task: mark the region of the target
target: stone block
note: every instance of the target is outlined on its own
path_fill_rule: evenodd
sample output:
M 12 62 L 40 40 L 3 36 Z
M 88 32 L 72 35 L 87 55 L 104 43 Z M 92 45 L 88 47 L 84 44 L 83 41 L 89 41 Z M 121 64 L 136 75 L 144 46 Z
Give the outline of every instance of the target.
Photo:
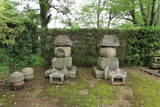
M 151 69 L 160 69 L 160 63 L 151 63 L 150 66 Z
M 100 43 L 101 46 L 113 47 L 111 46 L 115 47 L 120 45 L 119 42 L 119 41 L 116 35 L 104 35 L 104 36 L 101 42 Z
M 24 87 L 24 74 L 19 72 L 15 72 L 11 74 L 9 80 L 9 81 L 11 84 L 11 88 L 14 89 L 20 89 Z
M 93 67 L 94 71 L 94 74 L 97 79 L 104 79 L 104 71 L 97 69 L 97 67 Z
M 105 69 L 107 65 L 109 70 L 114 70 L 118 68 L 119 68 L 119 61 L 116 57 L 110 58 L 98 57 L 98 59 L 97 64 L 99 69 L 104 70 L 105 70 Z
M 52 66 L 53 66 L 57 69 L 62 69 L 66 67 L 68 69 L 72 67 L 72 57 L 70 57 L 58 58 L 54 57 L 52 60 Z
M 59 46 L 72 46 L 72 42 L 67 35 L 59 35 L 55 38 L 54 43 L 54 45 Z
M 33 80 L 34 76 L 34 72 L 33 68 L 29 67 L 25 67 L 27 68 L 22 69 L 22 73 L 24 74 L 24 80 L 28 81 Z
M 55 50 L 55 56 L 58 57 L 69 57 L 71 54 L 71 47 L 56 47 Z
M 76 78 L 76 74 L 77 68 L 76 66 L 72 66 L 71 70 L 68 71 L 67 77 L 70 78 Z
M 116 48 L 108 47 L 101 47 L 99 51 L 99 55 L 102 57 L 106 57 L 111 58 L 116 56 L 117 52 L 116 53 Z

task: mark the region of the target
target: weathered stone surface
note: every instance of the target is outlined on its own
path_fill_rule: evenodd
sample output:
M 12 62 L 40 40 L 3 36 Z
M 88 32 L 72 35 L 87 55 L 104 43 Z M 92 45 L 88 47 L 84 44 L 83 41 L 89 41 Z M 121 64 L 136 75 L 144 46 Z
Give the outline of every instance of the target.
M 71 54 L 71 47 L 56 47 L 55 49 L 55 53 L 56 57 L 69 57 Z
M 101 47 L 99 51 L 99 55 L 103 57 L 109 57 L 107 58 L 115 57 L 117 53 L 116 50 L 116 48 L 107 47 L 105 48 Z
M 93 67 L 94 71 L 94 74 L 97 79 L 104 79 L 104 71 L 97 69 L 97 67 Z
M 97 64 L 99 69 L 104 70 L 105 70 L 105 69 L 108 64 L 108 69 L 110 70 L 114 70 L 118 68 L 119 68 L 119 61 L 116 57 L 110 58 L 98 57 L 98 61 Z
M 160 63 L 151 63 L 150 66 L 151 69 L 160 69 Z
M 117 70 L 116 68 L 116 70 L 109 73 L 108 76 L 111 81 L 112 84 L 115 85 L 123 85 L 127 76 L 127 72 L 125 72 L 122 70 L 118 68 Z
M 54 41 L 54 45 L 59 46 L 72 46 L 72 42 L 67 35 L 60 35 L 56 37 Z
M 50 79 L 50 84 L 60 84 L 58 85 L 63 84 L 64 80 L 64 76 L 65 76 L 63 73 L 59 72 L 55 72 L 49 75 Z
M 10 75 L 9 81 L 11 84 L 11 88 L 15 89 L 19 89 L 24 87 L 24 74 L 19 72 L 14 72 L 14 73 Z
M 53 68 L 49 69 L 45 72 L 45 77 L 48 78 L 50 74 L 51 74 L 58 71 L 57 68 L 56 70 L 54 66 Z
M 70 57 L 58 58 L 54 57 L 52 60 L 52 66 L 55 66 L 56 69 L 62 69 L 66 67 L 67 68 L 71 68 L 72 66 L 72 57 Z
M 33 68 L 29 67 L 25 67 L 27 68 L 22 69 L 22 73 L 24 74 L 24 80 L 28 81 L 33 80 L 34 76 L 34 72 Z
M 76 78 L 76 74 L 77 68 L 76 66 L 72 66 L 71 70 L 69 70 L 67 75 L 69 79 L 70 78 Z
M 109 69 L 107 65 L 104 71 L 104 79 L 107 80 L 109 79 L 109 73 L 112 71 L 110 70 Z
M 104 35 L 104 36 L 101 42 L 100 43 L 101 46 L 107 46 L 109 47 L 112 46 L 110 47 L 115 46 L 119 46 L 119 44 L 120 46 L 119 41 L 116 35 Z

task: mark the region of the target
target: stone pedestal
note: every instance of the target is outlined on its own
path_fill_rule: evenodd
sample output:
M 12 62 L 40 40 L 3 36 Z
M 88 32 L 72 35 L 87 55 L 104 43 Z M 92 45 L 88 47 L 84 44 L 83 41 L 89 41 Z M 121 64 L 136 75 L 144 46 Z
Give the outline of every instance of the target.
M 55 38 L 54 44 L 56 47 L 54 53 L 55 53 L 55 57 L 52 60 L 52 68 L 46 71 L 45 73 L 45 77 L 49 77 L 50 79 L 50 83 L 53 84 L 63 84 L 65 77 L 66 79 L 71 78 L 76 78 L 76 72 L 77 68 L 74 66 L 72 66 L 72 62 L 71 51 L 72 41 L 68 38 L 69 37 L 64 35 L 60 35 Z
M 150 68 L 153 69 L 160 69 L 160 50 L 156 50 L 156 51 L 151 53 L 151 57 Z
M 105 80 L 109 79 L 111 82 L 113 84 L 117 82 L 116 80 L 123 80 L 121 81 L 120 81 L 118 85 L 123 84 L 125 80 L 127 74 L 125 71 L 125 73 L 121 70 L 119 70 L 119 61 L 117 57 L 116 59 L 116 54 L 117 54 L 116 50 L 116 47 L 120 46 L 119 45 L 119 41 L 117 37 L 115 36 L 117 35 L 105 35 L 101 41 L 100 44 L 101 46 L 99 51 L 99 55 L 97 63 L 97 67 L 93 67 L 94 69 L 94 73 L 96 78 L 101 79 L 107 79 Z
M 111 58 L 99 57 L 98 56 L 98 60 L 97 64 L 99 69 L 104 70 L 105 70 L 107 64 L 109 66 L 107 67 L 111 70 L 116 70 L 114 69 L 119 68 L 119 60 L 115 57 Z
M 72 67 L 72 57 L 68 57 L 56 58 L 55 56 L 52 60 L 52 66 L 55 66 L 56 69 L 63 69 L 65 67 L 69 69 Z

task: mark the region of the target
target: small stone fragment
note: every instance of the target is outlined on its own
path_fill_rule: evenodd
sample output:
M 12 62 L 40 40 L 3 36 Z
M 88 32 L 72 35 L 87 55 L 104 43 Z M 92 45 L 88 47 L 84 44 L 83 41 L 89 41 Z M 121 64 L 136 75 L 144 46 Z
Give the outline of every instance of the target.
M 9 79 L 10 84 L 11 82 L 11 88 L 14 89 L 22 89 L 24 86 L 24 74 L 19 72 L 15 72 L 12 74 L 11 75 Z
M 34 76 L 34 72 L 33 68 L 29 67 L 25 67 L 27 68 L 22 69 L 22 73 L 24 74 L 24 80 L 29 81 L 33 80 Z

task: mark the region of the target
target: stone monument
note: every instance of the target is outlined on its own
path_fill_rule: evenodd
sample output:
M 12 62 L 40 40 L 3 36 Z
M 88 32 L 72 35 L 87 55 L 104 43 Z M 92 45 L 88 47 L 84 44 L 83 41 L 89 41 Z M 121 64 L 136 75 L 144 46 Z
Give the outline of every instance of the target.
M 52 68 L 51 68 L 45 72 L 45 77 L 49 77 L 50 79 L 50 83 L 53 84 L 63 84 L 64 80 L 64 78 L 76 78 L 76 68 L 77 70 L 76 66 L 72 66 L 72 62 L 71 51 L 72 42 L 69 38 L 68 36 L 64 35 L 60 35 L 56 37 L 54 41 L 54 44 L 56 47 L 54 50 L 55 57 L 52 60 Z
M 113 85 L 119 85 L 124 84 L 125 78 L 126 80 L 127 73 L 120 69 L 119 68 L 119 61 L 117 57 L 116 56 L 117 54 L 116 47 L 120 46 L 118 38 L 117 39 L 116 35 L 104 35 L 104 36 L 100 43 L 99 55 L 97 63 L 97 67 L 94 67 L 94 72 L 97 79 L 104 79 L 108 80 L 109 79 Z
M 150 68 L 155 69 L 160 69 L 160 50 L 156 50 L 156 51 L 151 53 L 151 57 Z

